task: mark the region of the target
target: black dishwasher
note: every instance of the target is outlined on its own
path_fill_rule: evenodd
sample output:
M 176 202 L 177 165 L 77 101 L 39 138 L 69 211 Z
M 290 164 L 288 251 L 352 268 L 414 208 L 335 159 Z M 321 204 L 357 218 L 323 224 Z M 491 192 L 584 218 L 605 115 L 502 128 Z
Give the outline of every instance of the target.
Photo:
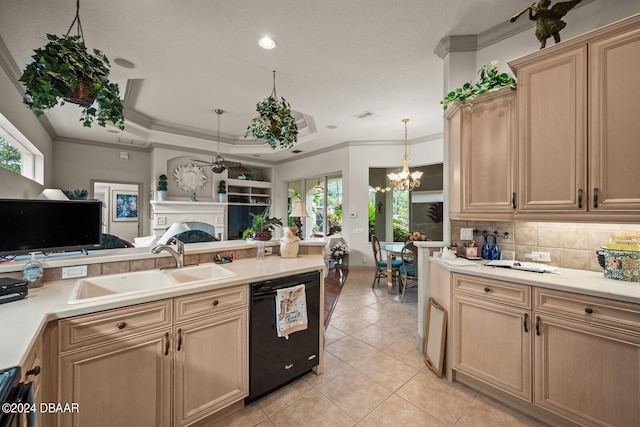
M 319 363 L 320 301 L 320 275 L 318 271 L 250 284 L 251 291 L 249 331 L 249 395 L 245 400 L 251 402 L 307 373 Z M 276 329 L 276 300 L 277 290 L 295 286 L 305 284 L 306 303 L 308 322 L 307 329 L 290 334 L 288 338 L 278 337 Z

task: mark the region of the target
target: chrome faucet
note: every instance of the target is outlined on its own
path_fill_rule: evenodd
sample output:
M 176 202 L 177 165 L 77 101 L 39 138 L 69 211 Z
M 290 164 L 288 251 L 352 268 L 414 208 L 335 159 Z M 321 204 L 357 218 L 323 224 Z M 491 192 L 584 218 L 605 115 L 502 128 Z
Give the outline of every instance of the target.
M 176 261 L 176 268 L 182 268 L 184 265 L 184 243 L 177 239 L 175 239 L 177 246 L 177 251 L 169 245 L 159 245 L 152 248 L 151 252 L 155 254 L 159 254 L 163 251 L 167 251 L 173 256 Z

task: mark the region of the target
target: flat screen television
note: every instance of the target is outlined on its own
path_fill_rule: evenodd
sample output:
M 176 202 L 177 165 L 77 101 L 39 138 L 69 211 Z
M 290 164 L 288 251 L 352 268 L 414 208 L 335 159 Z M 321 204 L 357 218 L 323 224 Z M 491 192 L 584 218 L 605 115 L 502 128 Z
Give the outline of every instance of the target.
M 242 235 L 246 228 L 250 227 L 252 223 L 252 218 L 250 213 L 259 214 L 263 212 L 266 206 L 262 205 L 258 205 L 254 206 L 250 205 L 228 205 L 228 240 L 234 240 L 241 239 Z
M 99 248 L 102 228 L 102 203 L 98 201 L 70 201 L 27 199 L 0 199 L 0 221 L 3 227 L 0 236 L 0 256 L 27 254 L 31 252 L 40 252 L 67 251 Z

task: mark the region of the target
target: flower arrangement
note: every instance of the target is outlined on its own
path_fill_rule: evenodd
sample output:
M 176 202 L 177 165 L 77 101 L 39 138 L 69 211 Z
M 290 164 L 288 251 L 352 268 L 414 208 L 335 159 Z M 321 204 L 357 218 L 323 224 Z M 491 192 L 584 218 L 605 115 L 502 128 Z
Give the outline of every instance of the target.
M 349 248 L 343 243 L 336 243 L 331 249 L 331 258 L 334 262 L 339 263 L 341 263 L 344 256 L 345 255 L 349 253 Z

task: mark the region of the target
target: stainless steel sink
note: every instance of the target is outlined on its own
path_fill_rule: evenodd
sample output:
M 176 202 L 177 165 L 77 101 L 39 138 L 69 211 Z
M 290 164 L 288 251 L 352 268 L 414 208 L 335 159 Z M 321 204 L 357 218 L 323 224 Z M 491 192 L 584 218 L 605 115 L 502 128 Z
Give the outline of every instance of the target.
M 216 281 L 238 275 L 216 264 L 204 264 L 196 266 L 170 270 L 152 270 L 136 272 L 93 277 L 78 280 L 75 285 L 67 302 L 69 304 L 76 304 L 96 301 L 126 295 L 156 291 L 161 289 L 203 281 Z

